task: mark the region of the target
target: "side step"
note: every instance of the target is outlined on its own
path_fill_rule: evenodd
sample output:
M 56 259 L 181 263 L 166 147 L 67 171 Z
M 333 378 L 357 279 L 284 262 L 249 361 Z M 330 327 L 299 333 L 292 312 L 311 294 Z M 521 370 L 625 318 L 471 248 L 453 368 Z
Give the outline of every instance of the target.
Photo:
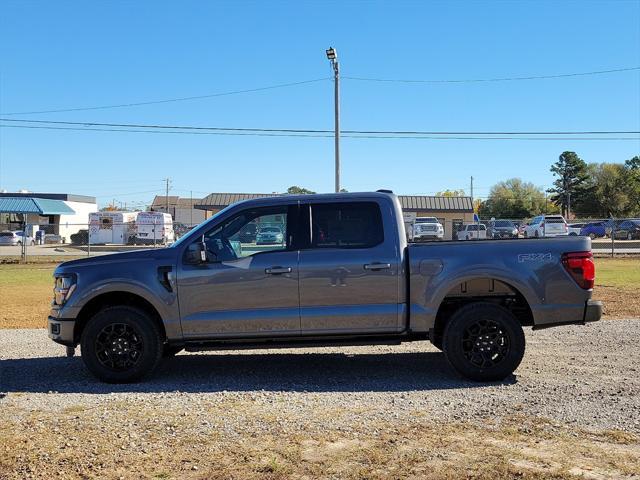
M 305 348 L 339 346 L 395 345 L 400 345 L 403 341 L 416 340 L 427 340 L 426 336 L 413 336 L 406 334 L 395 334 L 397 335 L 373 336 L 337 336 L 315 337 L 294 337 L 259 339 L 230 339 L 199 341 L 185 341 L 185 350 L 189 352 L 216 350 L 259 349 L 290 348 Z

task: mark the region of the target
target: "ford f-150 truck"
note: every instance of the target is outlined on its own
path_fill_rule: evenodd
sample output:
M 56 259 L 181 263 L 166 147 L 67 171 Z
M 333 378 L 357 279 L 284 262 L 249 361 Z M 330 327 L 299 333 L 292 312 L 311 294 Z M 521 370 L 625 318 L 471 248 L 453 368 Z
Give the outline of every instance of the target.
M 588 237 L 407 244 L 399 199 L 389 191 L 377 192 L 269 197 L 241 202 L 224 209 L 166 248 L 136 251 L 64 262 L 55 271 L 54 298 L 48 322 L 49 336 L 73 353 L 78 344 L 87 369 L 105 382 L 132 382 L 150 373 L 161 359 L 183 350 L 192 351 L 223 349 L 393 344 L 409 341 L 430 340 L 462 376 L 479 381 L 503 380 L 517 368 L 525 351 L 524 327 L 540 328 L 597 321 L 601 316 L 602 304 L 591 300 L 595 271 Z M 251 224 L 278 228 L 284 233 L 282 241 L 266 244 L 239 242 L 244 226 Z

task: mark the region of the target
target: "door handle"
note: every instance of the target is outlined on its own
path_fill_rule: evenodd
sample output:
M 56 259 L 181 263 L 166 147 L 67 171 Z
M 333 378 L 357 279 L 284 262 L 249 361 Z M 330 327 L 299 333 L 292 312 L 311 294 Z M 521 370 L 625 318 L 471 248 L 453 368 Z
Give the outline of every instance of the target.
M 274 275 L 290 273 L 292 272 L 292 268 L 290 267 L 283 267 L 273 266 L 275 267 L 267 268 L 265 269 L 265 273 L 268 274 Z
M 377 271 L 378 270 L 388 269 L 392 268 L 390 263 L 379 263 L 375 262 L 373 263 L 364 265 L 364 269 L 367 270 Z

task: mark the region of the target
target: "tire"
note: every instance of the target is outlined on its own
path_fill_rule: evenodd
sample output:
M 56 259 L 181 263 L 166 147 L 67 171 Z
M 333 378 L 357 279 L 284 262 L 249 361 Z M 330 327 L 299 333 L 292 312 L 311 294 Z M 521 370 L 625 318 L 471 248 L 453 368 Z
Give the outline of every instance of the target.
M 528 232 L 526 231 L 524 231 L 524 236 L 523 234 L 524 238 L 528 238 Z
M 628 232 L 627 235 L 627 240 L 633 240 L 633 234 L 630 232 Z
M 593 233 L 589 233 L 589 235 L 588 235 L 592 240 L 596 238 L 596 235 Z
M 125 383 L 134 382 L 151 373 L 157 365 L 161 358 L 163 350 L 163 336 L 158 326 L 147 313 L 137 308 L 128 306 L 113 306 L 101 310 L 90 319 L 82 334 L 81 343 L 81 350 L 82 358 L 88 370 L 101 381 L 109 383 Z M 120 349 L 120 353 L 112 354 L 107 345 Z
M 31 246 L 35 246 L 35 241 L 32 240 L 30 244 Z
M 22 246 L 22 241 L 18 241 L 17 244 L 17 246 Z
M 537 229 L 535 232 L 535 238 L 539 238 L 539 233 Z
M 511 312 L 502 307 L 491 303 L 477 302 L 462 307 L 455 312 L 447 323 L 443 335 L 443 350 L 448 361 L 457 372 L 466 378 L 477 381 L 498 381 L 503 380 L 514 372 L 519 365 L 524 355 L 525 349 L 525 339 L 522 327 L 517 319 Z M 485 352 L 478 351 L 483 347 L 478 347 L 484 341 Z M 489 339 L 485 338 L 494 336 L 499 337 Z

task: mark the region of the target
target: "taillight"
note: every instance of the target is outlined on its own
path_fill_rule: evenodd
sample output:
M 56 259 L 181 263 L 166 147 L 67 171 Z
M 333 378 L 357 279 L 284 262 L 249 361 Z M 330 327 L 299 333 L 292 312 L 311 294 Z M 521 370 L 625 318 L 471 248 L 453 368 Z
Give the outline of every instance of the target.
M 595 275 L 595 265 L 593 260 L 593 256 L 591 252 L 574 252 L 562 254 L 562 262 L 564 267 L 582 289 L 591 289 L 594 287 Z
M 540 225 L 541 229 L 542 228 L 544 227 L 544 223 L 543 221 Z
M 568 231 L 568 226 L 566 223 L 562 225 L 564 225 L 564 228 L 565 232 Z

